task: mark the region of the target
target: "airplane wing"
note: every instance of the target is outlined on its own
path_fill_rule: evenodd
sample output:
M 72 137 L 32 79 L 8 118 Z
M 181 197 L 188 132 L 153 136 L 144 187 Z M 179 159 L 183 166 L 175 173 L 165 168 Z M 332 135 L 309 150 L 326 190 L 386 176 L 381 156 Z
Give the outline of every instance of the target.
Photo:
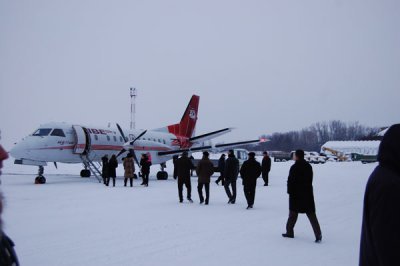
M 195 142 L 203 142 L 220 136 L 230 132 L 232 131 L 232 128 L 226 128 L 224 129 L 223 129 L 205 134 L 193 137 L 188 140 L 192 143 Z
M 193 152 L 200 151 L 209 150 L 217 148 L 217 149 L 222 148 L 231 148 L 241 146 L 243 145 L 254 144 L 262 142 L 263 141 L 258 139 L 256 140 L 245 141 L 239 142 L 231 143 L 212 145 L 214 146 L 205 146 L 192 148 L 176 150 L 163 152 L 159 152 L 158 155 L 161 156 L 172 155 L 176 154 L 180 154 L 184 152 Z

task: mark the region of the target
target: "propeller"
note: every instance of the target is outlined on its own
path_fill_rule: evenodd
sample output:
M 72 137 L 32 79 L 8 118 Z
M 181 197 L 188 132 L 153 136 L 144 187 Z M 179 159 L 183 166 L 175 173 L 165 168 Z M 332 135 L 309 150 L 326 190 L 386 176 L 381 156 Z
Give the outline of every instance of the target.
M 147 130 L 145 130 L 140 134 L 133 140 L 124 144 L 124 146 L 120 152 L 118 153 L 117 157 L 118 157 L 122 154 L 128 151 L 129 150 L 133 156 L 134 159 L 137 164 L 140 165 L 135 153 L 134 149 L 130 148 L 126 149 L 125 146 L 134 146 L 134 143 L 144 135 L 147 133 Z M 124 133 L 122 129 L 119 125 L 118 123 L 116 124 L 120 134 L 125 141 L 129 140 L 126 138 Z

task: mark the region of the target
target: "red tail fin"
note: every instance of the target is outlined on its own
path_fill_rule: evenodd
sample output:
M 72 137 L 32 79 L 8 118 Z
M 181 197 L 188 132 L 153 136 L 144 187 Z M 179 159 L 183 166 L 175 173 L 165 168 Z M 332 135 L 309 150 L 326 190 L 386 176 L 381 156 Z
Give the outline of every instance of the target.
M 194 132 L 197 120 L 198 110 L 200 97 L 196 95 L 193 95 L 187 107 L 179 124 L 177 124 L 171 125 L 167 127 L 169 132 L 177 136 L 182 137 L 191 138 Z

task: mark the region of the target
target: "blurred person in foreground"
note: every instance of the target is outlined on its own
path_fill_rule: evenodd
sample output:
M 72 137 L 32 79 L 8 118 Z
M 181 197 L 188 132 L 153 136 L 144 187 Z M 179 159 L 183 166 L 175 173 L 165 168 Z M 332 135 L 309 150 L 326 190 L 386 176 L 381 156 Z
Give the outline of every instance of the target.
M 392 265 L 400 265 L 400 162 L 400 123 L 390 127 L 384 136 L 379 147 L 378 156 L 379 165 L 375 169 L 370 176 L 365 190 L 362 227 L 361 236 L 359 266 L 364 266 L 377 265 L 381 266 Z
M 3 198 L 1 192 L 0 195 L 0 265 L 3 266 L 18 266 L 19 264 L 14 248 L 14 244 L 12 240 L 3 232 L 2 227 L 2 223 L 1 216 L 3 209 Z M 3 161 L 7 159 L 8 155 L 1 145 L 0 146 L 0 176 L 1 174 L 1 170 L 3 166 Z

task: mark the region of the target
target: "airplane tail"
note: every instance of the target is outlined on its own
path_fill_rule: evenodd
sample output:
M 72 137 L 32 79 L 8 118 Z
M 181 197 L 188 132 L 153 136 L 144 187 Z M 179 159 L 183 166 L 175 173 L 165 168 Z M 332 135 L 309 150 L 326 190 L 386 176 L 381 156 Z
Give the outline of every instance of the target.
M 193 95 L 184 113 L 180 122 L 180 123 L 167 126 L 167 128 L 168 132 L 173 134 L 178 137 L 180 137 L 191 138 L 193 135 L 195 130 L 198 114 L 198 110 L 200 97 L 196 95 Z

